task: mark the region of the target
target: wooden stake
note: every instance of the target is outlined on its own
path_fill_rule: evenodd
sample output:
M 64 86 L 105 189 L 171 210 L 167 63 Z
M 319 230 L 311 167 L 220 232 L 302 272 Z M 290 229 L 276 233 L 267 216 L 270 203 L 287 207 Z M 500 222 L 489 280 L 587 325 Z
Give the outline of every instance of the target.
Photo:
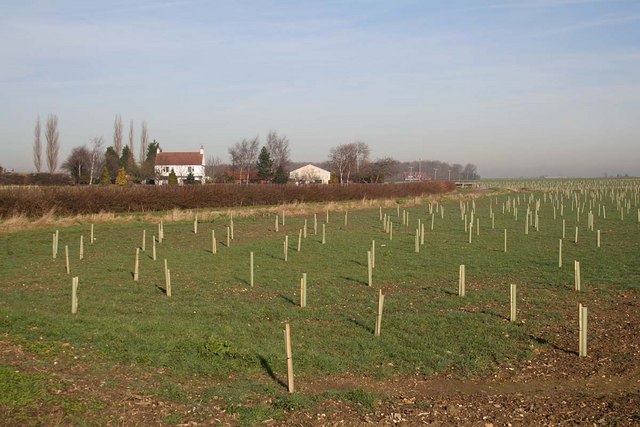
M 393 224 L 394 223 L 390 222 L 389 227 L 389 239 L 390 241 L 393 240 Z
M 285 338 L 286 357 L 287 365 L 287 373 L 288 393 L 294 393 L 295 390 L 294 385 L 293 364 L 292 355 L 291 340 L 290 331 L 290 327 L 289 323 L 286 323 L 284 332 Z
M 423 245 L 424 245 L 425 241 L 425 230 L 424 223 L 421 224 L 420 233 L 420 244 Z
M 153 236 L 152 241 L 152 257 L 153 261 L 156 261 L 156 236 Z
M 307 274 L 303 272 L 303 275 L 301 279 L 301 307 L 306 307 L 307 303 Z
M 167 269 L 166 272 L 166 293 L 167 297 L 171 297 L 172 296 L 171 289 L 171 280 L 170 269 Z
M 275 217 L 275 231 L 278 232 L 279 230 L 279 219 L 277 214 Z
M 69 256 L 68 245 L 65 245 L 65 251 L 66 269 L 66 273 L 69 274 L 70 274 L 70 269 Z
M 83 235 L 81 235 L 80 238 L 79 255 L 79 259 L 82 260 L 83 260 L 84 256 L 84 242 Z
M 136 253 L 134 271 L 134 281 L 138 281 L 139 277 L 139 256 L 140 248 L 136 248 Z
M 141 248 L 143 252 L 146 251 L 146 230 L 143 230 L 142 239 L 142 243 Z
M 56 259 L 56 237 L 55 233 L 52 233 L 52 258 L 55 259 Z
M 587 307 L 581 305 L 580 303 L 579 308 L 579 357 L 587 357 L 587 316 L 588 318 L 587 311 Z
M 322 225 L 322 243 L 323 245 L 326 244 L 326 228 L 324 222 Z
M 94 236 L 94 224 L 91 224 L 90 235 L 90 244 L 93 244 L 95 239 Z
M 251 250 L 250 255 L 250 286 L 253 287 L 254 285 L 254 254 Z
M 511 283 L 510 288 L 510 321 L 515 323 L 516 319 L 516 315 L 517 311 L 516 307 L 517 301 L 516 285 Z
M 193 233 L 196 234 L 197 234 L 198 230 L 198 221 L 197 214 L 194 219 L 193 228 Z
M 284 252 L 284 261 L 287 262 L 288 260 L 288 235 L 286 235 L 285 238 L 283 250 Z
M 303 234 L 303 238 L 306 239 L 307 237 L 307 219 L 304 220 Z
M 228 225 L 226 228 L 226 246 L 229 247 L 230 247 L 230 241 L 231 237 L 230 232 L 230 228 Z
M 282 214 L 282 224 L 284 227 L 285 223 L 285 212 L 283 209 Z
M 504 251 L 506 254 L 507 250 L 507 229 L 504 229 Z
M 563 239 L 566 238 L 566 221 L 564 218 L 562 221 L 562 237 Z
M 479 223 L 479 218 L 476 218 L 476 234 L 478 237 L 480 233 L 479 229 L 480 221 Z
M 580 290 L 581 292 L 581 280 L 580 269 L 580 265 L 579 261 L 574 261 L 574 280 L 575 290 L 579 292 Z
M 459 296 L 464 297 L 465 295 L 465 265 L 460 265 L 459 270 L 459 286 L 458 293 L 459 291 Z
M 161 225 L 159 222 L 158 227 L 158 243 L 161 243 L 162 239 L 162 236 Z
M 345 226 L 348 225 L 348 210 L 345 210 L 344 223 Z
M 372 269 L 376 268 L 375 267 L 375 249 L 376 245 L 375 244 L 375 240 L 372 240 L 371 254 L 372 260 Z
M 300 252 L 301 248 L 301 244 L 303 233 L 303 229 L 300 229 L 297 243 L 297 252 Z
M 420 246 L 419 235 L 419 229 L 416 229 L 415 236 L 414 240 L 415 240 L 414 244 L 415 248 L 414 249 L 415 253 L 419 253 Z
M 78 304 L 77 291 L 79 282 L 79 278 L 77 277 L 73 277 L 72 280 L 72 294 L 71 313 L 73 314 L 77 314 L 78 308 Z
M 211 230 L 212 248 L 212 254 L 216 254 L 217 252 L 217 242 L 215 236 L 215 230 Z
M 600 230 L 597 230 L 597 247 L 600 248 L 601 244 L 601 234 Z
M 314 213 L 314 226 L 313 224 L 314 230 L 314 235 L 317 235 L 318 227 L 317 215 L 318 214 Z
M 231 213 L 230 222 L 230 236 L 231 240 L 234 240 L 234 223 L 232 214 Z
M 559 254 L 558 263 L 560 269 L 562 266 L 562 248 L 563 240 L 561 239 L 559 239 Z
M 164 268 L 165 280 L 165 284 L 168 280 L 167 277 L 168 267 L 168 263 L 166 257 L 164 260 Z
M 367 251 L 367 259 L 368 265 L 367 263 L 368 271 L 368 286 L 372 286 L 372 256 L 371 251 Z
M 56 258 L 59 250 L 59 230 L 56 230 L 55 235 L 55 253 L 54 258 Z
M 380 336 L 381 334 L 381 327 L 383 311 L 384 301 L 384 294 L 382 293 L 382 289 L 380 289 L 379 292 L 378 307 L 376 319 L 375 336 Z

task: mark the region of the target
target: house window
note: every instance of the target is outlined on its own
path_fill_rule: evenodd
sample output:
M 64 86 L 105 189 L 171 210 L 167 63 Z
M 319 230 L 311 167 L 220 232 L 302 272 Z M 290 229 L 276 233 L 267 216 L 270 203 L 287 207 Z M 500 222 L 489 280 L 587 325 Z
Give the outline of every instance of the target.
M 193 169 L 190 165 L 188 168 L 188 173 L 192 173 L 193 171 Z
M 164 168 L 163 166 L 163 172 L 169 173 L 167 172 L 169 172 L 169 167 L 165 166 Z

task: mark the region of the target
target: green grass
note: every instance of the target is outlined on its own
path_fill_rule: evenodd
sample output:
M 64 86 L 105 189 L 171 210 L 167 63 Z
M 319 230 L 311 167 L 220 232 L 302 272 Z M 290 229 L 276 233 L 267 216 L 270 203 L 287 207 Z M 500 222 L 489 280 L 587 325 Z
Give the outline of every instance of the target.
M 562 219 L 554 220 L 551 202 L 543 203 L 541 192 L 533 195 L 541 200 L 539 233 L 531 226 L 528 236 L 524 234 L 525 194 L 520 194 L 519 220 L 501 210 L 510 193 L 476 200 L 476 215 L 481 219 L 480 234 L 469 245 L 457 201 L 445 202 L 444 220 L 437 214 L 433 232 L 427 203 L 409 208 L 411 227 L 402 226 L 394 208 L 384 208 L 395 224 L 392 242 L 382 230 L 378 208 L 349 211 L 349 225 L 343 225 L 343 212 L 331 212 L 326 245 L 320 244 L 324 209 L 318 207 L 319 235 L 313 235 L 313 216 L 289 217 L 276 234 L 273 216 L 263 214 L 235 220 L 235 238 L 229 248 L 224 246 L 227 219 L 199 223 L 199 234 L 193 235 L 191 222 L 165 223 L 165 241 L 157 246 L 158 261 L 151 260 L 151 235 L 156 234 L 157 224 L 95 224 L 96 243 L 88 245 L 89 226 L 85 223 L 60 230 L 60 251 L 56 260 L 51 257 L 51 229 L 0 234 L 0 332 L 14 340 L 30 344 L 28 350 L 44 355 L 53 353 L 65 342 L 113 363 L 134 364 L 146 369 L 167 369 L 168 381 L 150 392 L 162 398 L 179 402 L 189 401 L 189 391 L 170 381 L 194 376 L 247 384 L 242 395 L 234 397 L 229 387 L 215 391 L 231 402 L 253 400 L 254 406 L 235 411 L 250 420 L 274 416 L 274 412 L 311 404 L 305 397 L 281 399 L 266 407 L 254 396 L 281 395 L 286 377 L 283 332 L 285 322 L 291 323 L 296 381 L 347 372 L 380 378 L 417 372 L 451 372 L 461 375 L 484 374 L 532 356 L 532 331 L 547 323 L 563 322 L 563 308 L 591 297 L 596 286 L 600 292 L 639 288 L 640 270 L 637 248 L 640 230 L 634 214 L 635 206 L 622 222 L 612 199 L 605 196 L 608 219 L 596 218 L 596 229 L 602 229 L 602 248 L 596 248 L 595 232 L 586 230 L 587 208 L 581 218 L 579 244 L 572 243 L 575 214 L 571 212 L 570 196 L 564 196 L 567 237 L 564 242 L 564 268 L 557 267 L 557 249 Z M 518 284 L 518 296 L 527 304 L 519 307 L 526 324 L 508 322 L 509 283 Z M 378 290 L 381 286 L 386 295 L 381 338 L 373 337 Z M 366 255 L 372 239 L 376 239 L 376 264 L 373 287 L 367 287 Z M 141 252 L 140 282 L 132 281 L 135 249 L 141 245 L 142 229 L 147 229 L 147 252 Z M 573 290 L 573 259 L 581 261 L 584 292 L 578 296 Z M 414 235 L 418 218 L 426 224 L 426 244 L 414 253 Z M 79 276 L 79 314 L 71 315 L 71 276 Z M 299 308 L 299 281 L 303 273 L 308 273 L 308 308 Z M 467 297 L 457 297 L 458 265 L 466 264 Z M 163 261 L 166 257 L 171 270 L 172 298 L 164 294 Z M 306 218 L 310 228 L 300 253 L 296 251 L 297 235 Z M 249 252 L 255 256 L 255 287 L 249 287 Z M 69 244 L 72 275 L 65 274 L 64 246 Z M 373 397 L 355 395 L 348 398 L 370 408 Z M 85 260 L 78 260 L 79 235 L 85 235 Z M 289 261 L 284 263 L 282 247 L 285 234 L 289 236 Z M 212 228 L 218 239 L 218 254 L 210 253 Z M 508 229 L 509 252 L 503 253 L 503 231 Z M 496 216 L 494 230 L 489 219 L 490 199 Z M 266 382 L 275 389 L 261 389 Z
M 4 406 L 10 410 L 16 410 L 28 405 L 34 401 L 43 398 L 46 394 L 46 379 L 41 375 L 31 374 L 17 371 L 13 368 L 9 366 L 0 366 L 0 407 Z
M 348 401 L 356 405 L 360 410 L 364 412 L 373 410 L 375 406 L 377 398 L 374 394 L 358 388 L 353 390 L 345 391 L 329 391 L 324 394 L 324 397 L 336 400 Z

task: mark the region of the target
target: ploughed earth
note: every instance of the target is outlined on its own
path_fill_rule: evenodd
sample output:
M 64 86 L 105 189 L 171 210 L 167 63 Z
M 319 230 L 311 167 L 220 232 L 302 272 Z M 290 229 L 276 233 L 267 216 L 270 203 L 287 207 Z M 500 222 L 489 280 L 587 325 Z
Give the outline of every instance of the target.
M 535 356 L 514 366 L 503 366 L 490 377 L 461 377 L 445 374 L 403 376 L 381 379 L 365 378 L 348 374 L 296 382 L 296 390 L 308 396 L 320 396 L 328 390 L 345 391 L 318 400 L 310 404 L 281 409 L 274 417 L 256 421 L 261 425 L 453 425 L 503 426 L 510 425 L 640 425 L 640 297 L 635 291 L 619 291 L 605 302 L 606 311 L 590 310 L 588 356 L 577 357 L 577 330 L 566 325 L 555 325 L 536 332 L 534 339 L 538 344 Z M 0 336 L 0 366 L 9 367 L 11 371 L 41 379 L 43 393 L 21 400 L 20 394 L 5 384 L 0 390 L 11 390 L 18 404 L 6 404 L 0 395 L 0 425 L 237 425 L 252 422 L 242 418 L 242 411 L 230 409 L 229 403 L 218 397 L 203 395 L 210 383 L 199 377 L 180 385 L 187 393 L 176 398 L 170 397 L 171 388 L 162 382 L 163 371 L 108 363 L 64 344 L 50 353 L 19 344 L 9 336 Z M 363 390 L 367 396 L 375 396 L 375 402 L 369 406 L 356 399 L 340 399 L 351 390 Z M 264 396 L 246 404 L 246 410 L 251 412 L 251 405 L 270 406 L 272 398 Z M 159 393 L 159 384 L 164 384 L 164 393 Z

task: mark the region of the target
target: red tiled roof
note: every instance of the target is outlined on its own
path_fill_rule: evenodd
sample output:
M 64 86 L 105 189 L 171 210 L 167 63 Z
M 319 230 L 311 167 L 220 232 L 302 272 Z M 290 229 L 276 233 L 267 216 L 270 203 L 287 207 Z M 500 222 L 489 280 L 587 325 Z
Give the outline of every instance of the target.
M 203 155 L 199 152 L 161 152 L 156 155 L 155 165 L 184 165 L 186 166 L 191 165 L 203 165 Z

